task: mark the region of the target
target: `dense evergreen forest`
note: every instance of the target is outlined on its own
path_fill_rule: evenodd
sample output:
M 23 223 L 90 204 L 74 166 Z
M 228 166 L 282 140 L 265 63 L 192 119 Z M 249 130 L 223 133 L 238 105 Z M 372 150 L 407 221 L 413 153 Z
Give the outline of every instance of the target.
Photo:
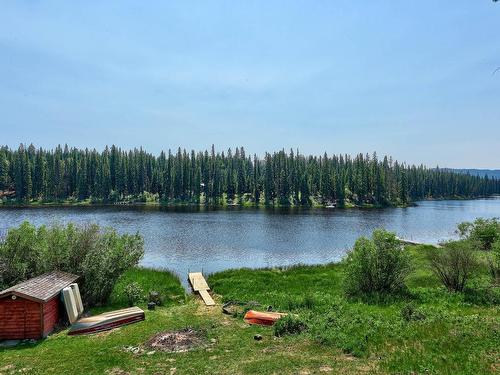
M 404 205 L 416 200 L 428 198 L 472 198 L 500 193 L 500 180 L 456 173 L 450 171 L 411 165 L 394 161 L 389 157 L 378 158 L 376 154 L 351 156 L 343 155 L 305 156 L 294 150 L 266 153 L 263 159 L 247 155 L 243 147 L 225 152 L 216 152 L 213 146 L 210 151 L 199 152 L 182 150 L 162 152 L 158 157 L 141 149 L 125 151 L 115 146 L 107 147 L 101 152 L 59 146 L 52 150 L 36 149 L 32 144 L 28 147 L 21 144 L 16 151 L 6 147 L 0 148 L 0 194 L 4 203 L 75 202 L 103 203 L 126 202 L 145 202 L 214 204 L 318 205 L 357 206 L 370 205 L 384 206 L 393 205 Z

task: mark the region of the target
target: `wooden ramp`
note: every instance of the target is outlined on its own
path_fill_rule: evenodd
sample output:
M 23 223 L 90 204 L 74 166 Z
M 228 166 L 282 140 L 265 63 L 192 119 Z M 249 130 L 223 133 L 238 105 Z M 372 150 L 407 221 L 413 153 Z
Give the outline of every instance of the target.
M 208 306 L 216 306 L 214 301 L 208 292 L 210 289 L 204 277 L 201 272 L 194 272 L 192 273 L 188 273 L 188 278 L 191 285 L 194 291 L 199 293 L 204 302 Z
M 412 240 L 408 239 L 400 238 L 401 237 L 396 237 L 396 239 L 400 241 L 402 244 L 407 245 L 427 245 L 432 246 L 437 248 L 441 248 L 442 246 L 439 244 L 430 244 Z

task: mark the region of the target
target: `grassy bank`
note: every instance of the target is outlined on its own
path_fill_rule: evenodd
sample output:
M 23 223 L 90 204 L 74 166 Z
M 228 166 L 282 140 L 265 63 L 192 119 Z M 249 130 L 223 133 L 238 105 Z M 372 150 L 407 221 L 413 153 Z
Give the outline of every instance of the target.
M 425 253 L 435 249 L 425 246 L 412 246 L 407 248 L 411 253 L 415 268 L 408 281 L 409 294 L 404 297 L 382 301 L 347 300 L 342 294 L 343 265 L 297 266 L 285 269 L 231 270 L 211 275 L 208 280 L 219 302 L 231 300 L 257 301 L 264 310 L 269 304 L 276 310 L 290 312 L 308 326 L 302 334 L 274 337 L 273 328 L 248 326 L 239 318 L 222 314 L 220 307 L 206 308 L 194 297 L 183 298 L 183 291 L 178 279 L 167 272 L 136 269 L 125 274 L 114 289 L 108 309 L 124 306 L 123 289 L 131 281 L 137 281 L 144 290 L 158 289 L 166 298 L 165 305 L 153 311 L 146 311 L 146 321 L 109 332 L 91 336 L 69 337 L 64 330 L 36 344 L 27 344 L 11 349 L 0 350 L 0 373 L 37 373 L 140 374 L 144 373 L 189 374 L 234 374 L 397 373 L 474 374 L 498 373 L 500 319 L 498 305 L 487 298 L 479 299 L 473 290 L 467 293 L 448 293 L 427 268 Z M 192 327 L 201 331 L 207 344 L 185 353 L 168 353 L 146 350 L 135 354 L 125 349 L 130 346 L 140 347 L 156 332 Z M 481 268 L 473 285 L 479 285 L 486 271 Z M 255 333 L 264 336 L 261 341 L 254 341 Z M 145 309 L 145 301 L 138 304 Z
M 346 355 L 365 360 L 371 369 L 377 372 L 418 373 L 463 373 L 476 374 L 497 372 L 500 352 L 498 346 L 500 323 L 498 305 L 483 300 L 478 305 L 476 297 L 481 291 L 470 291 L 464 294 L 446 292 L 432 273 L 428 270 L 424 252 L 436 250 L 429 246 L 408 246 L 415 268 L 408 281 L 409 296 L 382 301 L 346 300 L 342 295 L 341 285 L 343 274 L 343 265 L 337 264 L 313 267 L 301 266 L 284 269 L 226 271 L 212 276 L 209 281 L 215 291 L 228 300 L 258 301 L 265 306 L 270 305 L 277 310 L 295 313 L 308 327 L 307 331 L 300 335 L 327 347 L 339 349 Z M 414 317 L 407 320 L 404 315 L 408 309 L 414 311 Z M 483 269 L 478 276 L 477 284 L 487 271 Z
M 165 307 L 173 306 L 184 302 L 186 297 L 185 290 L 181 285 L 178 277 L 167 271 L 156 270 L 145 268 L 134 268 L 126 272 L 119 280 L 115 286 L 108 305 L 105 308 L 111 307 L 118 308 L 127 306 L 128 301 L 125 295 L 125 288 L 129 283 L 136 282 L 146 294 L 150 291 L 157 291 L 163 298 L 162 305 Z

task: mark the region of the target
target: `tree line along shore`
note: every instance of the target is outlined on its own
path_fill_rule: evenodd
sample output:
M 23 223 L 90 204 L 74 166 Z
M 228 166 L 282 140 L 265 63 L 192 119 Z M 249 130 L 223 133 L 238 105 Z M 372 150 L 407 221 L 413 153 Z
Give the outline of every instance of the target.
M 478 198 L 500 193 L 500 180 L 466 174 L 455 173 L 449 170 L 412 165 L 396 161 L 387 156 L 380 158 L 376 154 L 340 155 L 306 156 L 294 150 L 265 153 L 263 158 L 248 155 L 242 146 L 219 153 L 213 146 L 210 151 L 199 152 L 182 150 L 162 152 L 157 156 L 142 149 L 124 150 L 115 146 L 107 147 L 102 151 L 58 146 L 49 150 L 21 144 L 16 150 L 5 146 L 0 148 L 0 202 L 4 204 L 82 204 L 135 203 L 282 206 L 334 206 L 338 207 L 365 206 L 404 206 L 421 199 Z

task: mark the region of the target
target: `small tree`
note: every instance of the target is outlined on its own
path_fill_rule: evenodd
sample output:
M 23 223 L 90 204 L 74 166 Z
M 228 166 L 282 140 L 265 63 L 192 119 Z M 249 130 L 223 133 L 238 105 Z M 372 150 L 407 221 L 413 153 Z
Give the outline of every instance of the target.
M 349 252 L 345 260 L 346 268 L 346 275 L 344 283 L 345 292 L 349 295 L 363 295 L 377 293 L 383 294 L 398 293 L 405 289 L 405 279 L 411 271 L 411 261 L 408 253 L 403 250 L 400 243 L 394 234 L 383 230 L 377 230 L 373 232 L 372 239 L 362 237 L 356 241 L 353 250 Z
M 465 222 L 458 224 L 457 231 L 461 238 L 469 240 L 476 243 L 482 250 L 490 250 L 494 242 L 500 240 L 500 223 L 497 218 L 487 219 L 479 218 L 472 222 Z
M 441 281 L 448 290 L 452 291 L 463 292 L 467 282 L 478 264 L 474 253 L 469 243 L 462 241 L 446 243 L 443 249 L 438 249 L 428 253 L 428 258 L 431 270 Z
M 303 320 L 298 317 L 291 315 L 286 315 L 277 321 L 274 326 L 274 334 L 278 337 L 282 337 L 288 335 L 292 335 L 299 334 L 308 329 L 307 324 Z

